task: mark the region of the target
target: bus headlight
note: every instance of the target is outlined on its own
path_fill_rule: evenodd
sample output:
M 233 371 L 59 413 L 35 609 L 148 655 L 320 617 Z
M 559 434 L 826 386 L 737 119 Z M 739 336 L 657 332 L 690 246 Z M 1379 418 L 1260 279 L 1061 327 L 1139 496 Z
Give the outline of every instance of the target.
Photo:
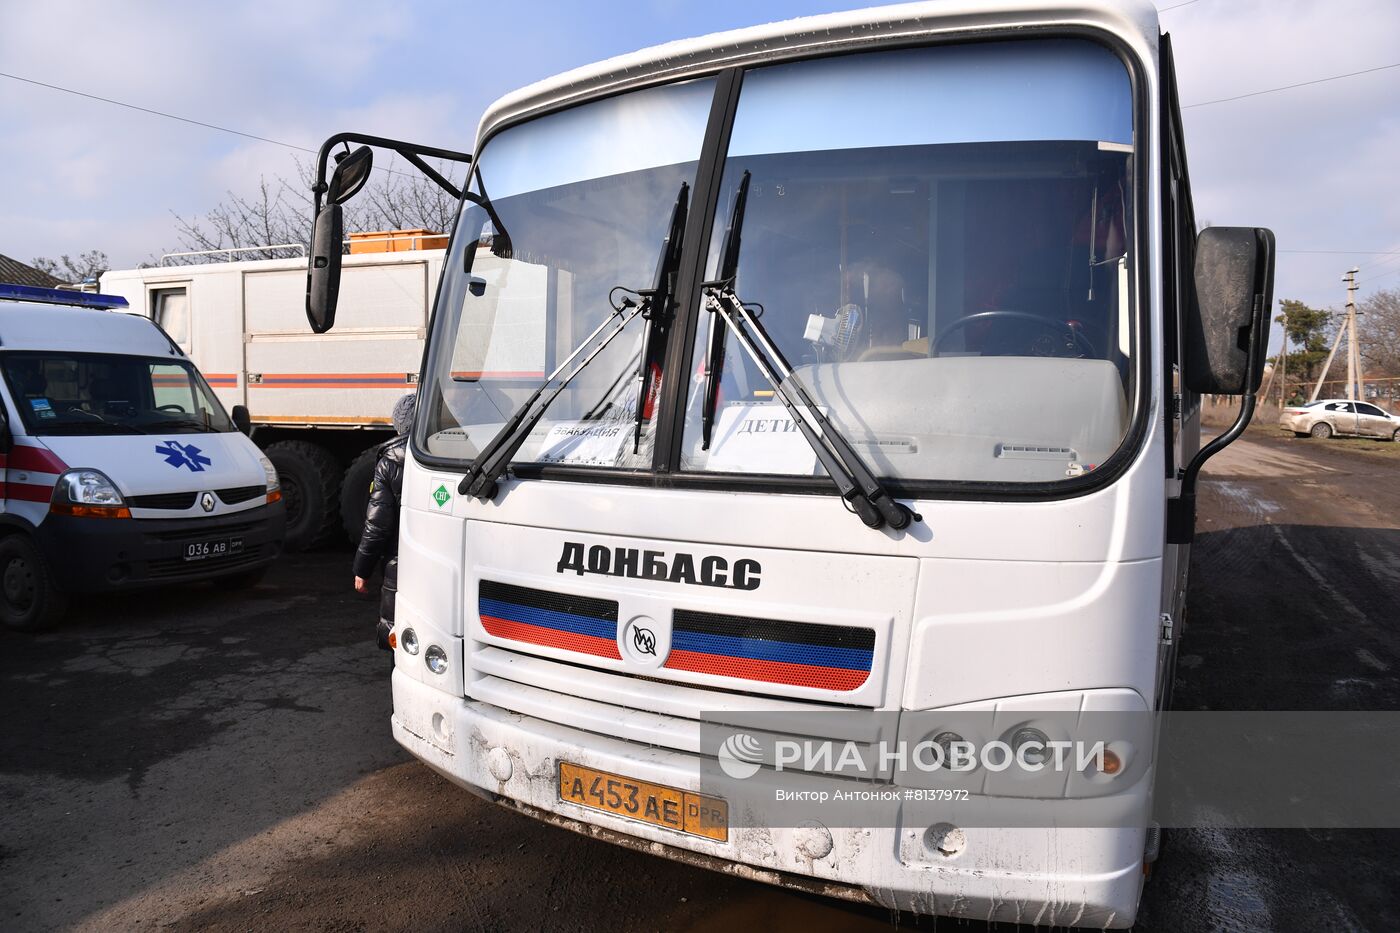
M 968 755 L 972 747 L 962 736 L 955 732 L 949 731 L 943 731 L 933 737 L 932 743 L 940 749 L 941 756 L 939 760 L 942 768 L 952 771 L 961 771 L 970 770 Z
M 114 483 L 102 472 L 90 469 L 75 469 L 62 474 L 55 485 L 50 505 L 50 512 L 54 514 L 99 518 L 130 518 L 130 512 Z
M 1042 730 L 1027 726 L 1015 730 L 1008 743 L 1017 761 L 1033 769 L 1043 766 L 1050 759 L 1049 738 Z
M 441 646 L 434 644 L 428 647 L 423 655 L 426 666 L 434 673 L 440 675 L 446 672 L 448 665 L 447 653 Z
M 416 655 L 419 651 L 419 640 L 415 630 L 412 628 L 405 628 L 400 637 L 400 643 L 404 651 L 411 655 Z

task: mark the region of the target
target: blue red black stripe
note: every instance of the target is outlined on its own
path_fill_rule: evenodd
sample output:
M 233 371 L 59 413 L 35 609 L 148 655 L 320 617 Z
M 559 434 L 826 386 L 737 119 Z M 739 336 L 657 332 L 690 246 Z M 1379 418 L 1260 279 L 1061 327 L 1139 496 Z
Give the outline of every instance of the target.
M 673 615 L 672 649 L 664 667 L 744 679 L 845 691 L 857 688 L 867 680 L 873 665 L 875 632 L 868 628 L 827 625 L 678 610 Z
M 617 603 L 613 601 L 553 592 L 482 580 L 479 586 L 479 613 L 484 629 L 490 634 L 503 638 L 617 659 L 621 659 L 616 645 L 617 625 Z

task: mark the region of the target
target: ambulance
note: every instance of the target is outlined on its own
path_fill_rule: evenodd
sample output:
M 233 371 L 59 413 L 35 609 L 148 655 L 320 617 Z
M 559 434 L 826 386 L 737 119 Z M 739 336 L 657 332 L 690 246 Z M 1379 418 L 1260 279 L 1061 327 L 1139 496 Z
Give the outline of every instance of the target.
M 128 303 L 120 297 L 0 284 L 0 622 L 14 630 L 37 631 L 61 621 L 72 595 L 127 590 L 208 579 L 228 588 L 254 585 L 281 552 L 285 517 L 276 469 L 247 436 L 248 412 L 240 406 L 226 412 L 194 365 L 160 327 L 146 318 L 121 312 Z

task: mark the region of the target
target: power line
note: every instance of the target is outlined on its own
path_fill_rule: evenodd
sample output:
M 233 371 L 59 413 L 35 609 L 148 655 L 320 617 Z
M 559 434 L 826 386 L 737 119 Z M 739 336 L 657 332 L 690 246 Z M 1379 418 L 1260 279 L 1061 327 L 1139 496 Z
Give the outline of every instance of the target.
M 1400 67 L 1400 62 L 1398 62 L 1344 74 L 1336 75 L 1278 87 L 1270 88 L 1229 97 L 1183 105 L 1181 109 L 1187 109 L 1234 101 L 1266 94 L 1313 85 Z
M 14 80 L 97 101 L 210 129 L 317 155 L 316 150 L 301 146 L 182 116 L 140 106 L 117 100 L 75 90 L 12 74 L 0 72 L 0 76 Z
M 1400 273 L 1400 267 L 1397 267 L 1381 274 L 1372 276 L 1361 281 L 1363 285 L 1395 274 Z
M 2 77 L 84 98 L 106 103 L 124 108 L 234 135 L 318 156 L 317 150 L 219 125 L 198 120 L 56 85 L 8 73 L 0 72 Z M 394 175 L 413 178 L 417 177 L 416 173 L 409 173 L 374 165 L 374 170 Z
M 1189 5 L 1199 1 L 1197 0 L 1185 0 L 1185 2 L 1178 3 L 1174 5 L 1158 9 L 1158 14 Z

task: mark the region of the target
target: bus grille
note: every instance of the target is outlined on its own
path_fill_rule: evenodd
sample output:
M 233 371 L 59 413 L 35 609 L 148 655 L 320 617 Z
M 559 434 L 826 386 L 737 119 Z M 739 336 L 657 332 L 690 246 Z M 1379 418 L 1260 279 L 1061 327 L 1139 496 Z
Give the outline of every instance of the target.
M 870 679 L 876 636 L 871 628 L 808 623 L 677 609 L 673 611 L 671 647 L 662 668 L 728 678 L 752 686 L 761 682 L 836 691 L 855 691 Z M 485 632 L 495 637 L 615 660 L 622 660 L 618 647 L 618 602 L 481 580 L 479 586 L 478 612 Z

